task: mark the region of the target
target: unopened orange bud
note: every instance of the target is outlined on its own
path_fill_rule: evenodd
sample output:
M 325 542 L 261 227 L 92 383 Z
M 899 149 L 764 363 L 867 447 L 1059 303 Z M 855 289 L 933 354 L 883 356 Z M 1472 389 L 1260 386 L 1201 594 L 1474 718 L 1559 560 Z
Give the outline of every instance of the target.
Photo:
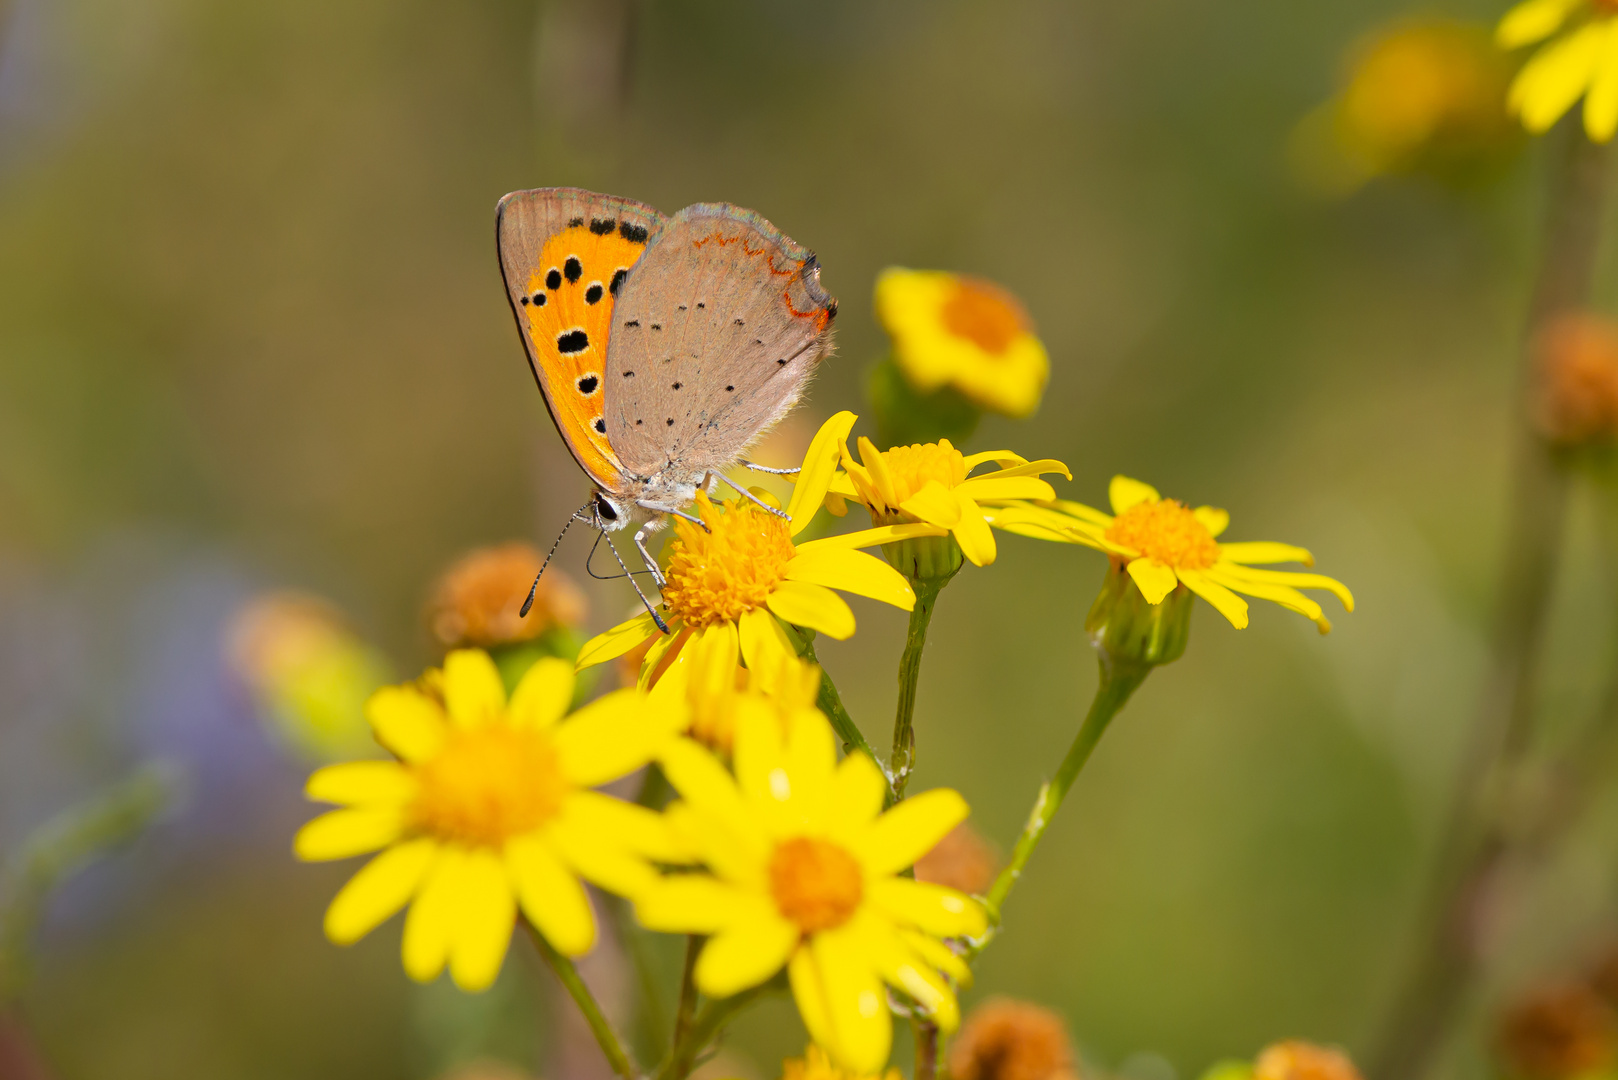
M 452 565 L 437 582 L 428 612 L 428 623 L 436 639 L 444 648 L 471 647 L 486 648 L 530 640 L 557 626 L 574 627 L 583 621 L 587 608 L 585 597 L 573 582 L 552 566 L 539 581 L 532 609 L 525 618 L 519 611 L 544 561 L 540 552 L 528 544 L 515 542 L 471 551 Z
M 1618 322 L 1592 313 L 1574 313 L 1560 316 L 1540 333 L 1533 344 L 1534 382 L 1530 419 L 1539 435 L 1556 446 L 1571 447 L 1610 442 L 1618 437 Z
M 982 895 L 986 893 L 998 868 L 998 859 L 990 845 L 968 824 L 963 822 L 946 834 L 933 849 L 916 862 L 914 869 L 918 880 L 946 886 L 970 895 Z
M 1496 1031 L 1496 1049 L 1507 1074 L 1527 1080 L 1563 1080 L 1596 1074 L 1611 1068 L 1618 1060 L 1618 1018 L 1609 1004 L 1590 986 L 1572 982 L 1546 985 L 1528 991 L 1501 1014 Z
M 1007 998 L 994 998 L 982 1004 L 970 1014 L 949 1049 L 949 1075 L 955 1080 L 1076 1080 L 1074 1057 L 1066 1026 L 1057 1013 L 1034 1004 Z

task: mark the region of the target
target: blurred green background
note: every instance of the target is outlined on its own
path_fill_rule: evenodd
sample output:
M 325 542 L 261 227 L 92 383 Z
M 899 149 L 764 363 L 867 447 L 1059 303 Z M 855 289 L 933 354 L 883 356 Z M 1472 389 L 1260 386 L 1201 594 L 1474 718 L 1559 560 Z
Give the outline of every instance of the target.
M 570 183 L 674 208 L 717 199 L 754 207 L 819 255 L 840 306 L 838 348 L 799 414 L 805 426 L 859 402 L 862 370 L 886 348 L 869 301 L 874 274 L 891 263 L 981 273 L 1023 296 L 1053 357 L 1049 392 L 1031 422 L 987 421 L 972 443 L 1070 463 L 1060 494 L 1099 505 L 1116 471 L 1233 512 L 1229 538 L 1303 543 L 1361 602 L 1330 636 L 1268 604 L 1240 634 L 1200 605 L 1187 658 L 1153 677 L 1112 730 L 1014 899 L 970 998 L 1005 992 L 1059 1009 L 1096 1065 L 1144 1080 L 1187 1080 L 1212 1061 L 1291 1035 L 1365 1049 L 1396 974 L 1484 658 L 1481 637 L 1502 526 L 1517 347 L 1534 257 L 1544 145 L 1470 188 L 1381 181 L 1340 202 L 1314 199 L 1290 178 L 1285 149 L 1295 124 L 1334 90 L 1345 48 L 1403 6 L 1345 0 L 893 2 L 750 0 L 323 0 L 7 0 L 0 4 L 0 848 L 154 753 L 194 760 L 189 809 L 65 891 L 51 907 L 19 1009 L 60 1078 L 432 1076 L 461 1056 L 489 1052 L 559 1077 L 546 980 L 523 943 L 491 998 L 411 986 L 397 965 L 397 920 L 349 951 L 320 937 L 321 910 L 350 866 L 297 866 L 289 853 L 303 765 L 276 755 L 222 667 L 221 619 L 255 588 L 292 585 L 330 595 L 409 672 L 435 659 L 420 614 L 432 576 L 465 547 L 523 537 L 545 546 L 588 489 L 549 422 L 512 325 L 493 250 L 494 201 L 512 189 Z M 1004 536 L 997 565 L 960 574 L 934 620 L 918 714 L 920 786 L 956 785 L 1003 850 L 1068 742 L 1096 679 L 1081 625 L 1105 566 L 1097 553 Z M 1503 986 L 1571 962 L 1609 931 L 1613 889 L 1610 806 L 1500 918 Z M 1581 511 L 1562 585 L 1547 702 L 1575 713 L 1591 701 L 1611 622 Z M 885 746 L 904 616 L 858 600 L 859 636 L 820 653 L 873 742 Z M 731 1069 L 769 1078 L 804 1037 L 784 1002 L 754 1014 L 727 1045 Z M 622 582 L 589 583 L 597 630 L 634 604 Z M 569 536 L 559 564 L 581 580 L 588 537 Z M 1436 9 L 1489 22 L 1502 5 L 1480 1 Z

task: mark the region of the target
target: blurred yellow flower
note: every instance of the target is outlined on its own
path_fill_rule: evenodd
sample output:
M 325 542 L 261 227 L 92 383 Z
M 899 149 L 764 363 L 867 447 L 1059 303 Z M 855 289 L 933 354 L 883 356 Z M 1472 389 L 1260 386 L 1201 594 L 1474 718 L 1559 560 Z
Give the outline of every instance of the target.
M 911 587 L 899 573 L 879 559 L 857 550 L 914 536 L 942 534 L 943 530 L 924 523 L 883 527 L 801 543 L 794 542 L 822 504 L 835 474 L 840 446 L 855 418 L 845 411 L 826 423 L 810 445 L 785 520 L 753 504 L 733 499 L 717 505 L 701 492 L 693 508 L 707 529 L 676 519 L 675 536 L 667 548 L 663 603 L 670 632 L 651 648 L 642 667 L 643 682 L 668 656 L 691 640 L 713 633 L 735 640 L 749 668 L 776 668 L 782 660 L 797 655 L 780 622 L 812 629 L 840 641 L 852 636 L 856 626 L 853 612 L 833 588 L 880 600 L 909 611 L 916 601 Z M 580 669 L 611 660 L 658 634 L 652 615 L 645 612 L 587 642 L 577 658 Z
M 898 1069 L 892 1068 L 879 1076 L 875 1073 L 858 1073 L 842 1069 L 833 1062 L 823 1049 L 812 1043 L 805 1050 L 804 1058 L 788 1059 L 783 1062 L 782 1080 L 904 1080 Z
M 1348 193 L 1375 176 L 1420 170 L 1439 171 L 1483 163 L 1513 145 L 1513 127 L 1506 111 L 1506 89 L 1510 76 L 1509 64 L 1495 47 L 1486 28 L 1450 19 L 1400 19 L 1355 47 L 1341 92 L 1299 124 L 1292 148 L 1294 161 L 1306 183 L 1329 194 Z
M 978 566 L 992 564 L 997 554 L 996 542 L 977 500 L 1053 500 L 1056 492 L 1038 475 L 1055 472 L 1071 480 L 1071 474 L 1062 462 L 1046 459 L 1032 462 L 1005 451 L 991 451 L 964 457 L 949 441 L 895 448 L 882 453 L 863 435 L 857 441 L 860 459 L 857 463 L 844 445 L 841 457 L 842 470 L 830 487 L 834 510 L 841 497 L 852 498 L 866 506 L 876 526 L 922 522 L 950 532 L 967 560 Z M 999 465 L 998 471 L 970 476 L 977 467 L 992 462 Z
M 681 799 L 667 811 L 671 829 L 712 872 L 669 876 L 635 897 L 638 918 L 653 930 L 710 935 L 694 967 L 697 988 L 714 997 L 727 997 L 768 980 L 784 967 L 809 1034 L 842 1068 L 868 1074 L 882 1069 L 890 1052 L 891 1022 L 884 982 L 910 997 L 948 1033 L 958 1025 L 958 1007 L 948 979 L 966 982 L 969 969 L 941 938 L 982 934 L 986 913 L 977 902 L 951 889 L 899 876 L 968 814 L 964 800 L 951 789 L 929 791 L 881 812 L 888 785 L 872 760 L 857 752 L 837 762 L 835 737 L 824 717 L 814 712 L 784 731 L 774 718 L 756 714 L 737 717 L 733 776 L 711 753 L 688 739 L 672 743 L 659 760 Z
M 1145 599 L 1155 607 L 1181 585 L 1210 603 L 1238 629 L 1248 625 L 1248 605 L 1237 592 L 1274 602 L 1313 620 L 1324 634 L 1332 628 L 1319 605 L 1297 590 L 1306 588 L 1330 591 L 1352 612 L 1353 596 L 1344 585 L 1324 575 L 1257 569 L 1254 564 L 1292 562 L 1313 565 L 1313 556 L 1305 549 L 1272 542 L 1220 543 L 1216 540 L 1230 522 L 1227 511 L 1205 506 L 1191 509 L 1176 501 L 1163 499 L 1153 487 L 1127 477 L 1115 476 L 1109 490 L 1113 516 L 1072 501 L 1058 500 L 1042 506 L 1010 505 L 986 510 L 996 527 L 1037 537 L 1075 542 L 1106 552 L 1116 563 L 1123 565 Z
M 1026 417 L 1037 408 L 1050 371 L 1047 353 L 1022 305 L 1003 288 L 978 278 L 944 272 L 888 268 L 878 276 L 875 291 L 876 314 L 893 340 L 895 358 L 907 381 L 919 392 L 930 393 L 948 385 L 980 408 L 1013 417 Z
M 1607 142 L 1618 129 L 1618 5 L 1609 0 L 1523 0 L 1506 13 L 1497 27 L 1496 40 L 1502 48 L 1515 49 L 1547 41 L 1520 70 L 1508 91 L 1508 108 L 1535 135 L 1550 129 L 1582 96 L 1584 129 L 1593 142 Z
M 311 761 L 327 761 L 362 755 L 375 747 L 364 717 L 365 699 L 394 676 L 385 654 L 350 630 L 338 610 L 321 598 L 301 593 L 276 591 L 260 595 L 243 607 L 231 621 L 228 650 L 232 666 L 251 690 L 278 736 Z
M 579 877 L 626 896 L 657 881 L 647 859 L 679 861 L 661 816 L 589 789 L 645 766 L 675 734 L 684 718 L 678 710 L 648 710 L 644 693 L 630 689 L 610 694 L 561 721 L 574 689 L 570 663 L 545 657 L 530 668 L 508 702 L 498 671 L 486 652 L 451 651 L 441 671 L 419 684 L 382 688 L 366 709 L 377 739 L 400 760 L 354 762 L 321 768 L 307 783 L 309 798 L 342 806 L 307 823 L 296 836 L 295 851 L 302 860 L 332 860 L 384 849 L 343 887 L 326 912 L 325 932 L 337 944 L 353 943 L 408 904 L 402 948 L 406 973 L 418 981 L 431 981 L 447 965 L 456 984 L 467 991 L 487 988 L 499 972 L 519 909 L 559 952 L 576 957 L 593 947 L 597 928 Z

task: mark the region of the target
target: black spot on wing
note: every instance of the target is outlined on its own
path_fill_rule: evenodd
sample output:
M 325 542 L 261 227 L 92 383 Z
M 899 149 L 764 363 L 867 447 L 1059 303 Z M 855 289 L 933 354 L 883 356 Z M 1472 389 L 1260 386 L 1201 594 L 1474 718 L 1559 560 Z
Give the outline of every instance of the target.
M 523 305 L 527 305 L 529 302 L 529 298 L 525 295 L 520 298 L 520 303 Z
M 590 222 L 589 229 L 591 233 L 599 236 L 603 235 L 607 235 L 613 232 L 616 226 L 616 219 L 594 219 Z
M 648 240 L 648 231 L 645 226 L 634 225 L 628 221 L 622 221 L 619 226 L 619 233 L 622 238 L 632 243 L 643 244 Z
M 572 228 L 580 227 L 584 225 L 584 219 L 581 217 L 575 217 L 569 220 L 569 227 Z
M 593 394 L 599 385 L 599 378 L 594 374 L 589 374 L 579 378 L 576 385 L 580 393 L 587 396 Z
M 618 268 L 612 277 L 608 287 L 608 291 L 615 296 L 625 280 L 628 272 L 627 268 Z
M 585 296 L 586 303 L 592 305 L 597 303 L 601 300 L 604 293 L 603 287 L 598 281 L 590 285 L 586 291 Z
M 547 288 L 553 290 L 558 289 L 563 281 L 559 269 L 553 267 L 548 272 L 546 276 L 545 283 Z
M 674 422 L 675 422 L 673 418 L 668 418 L 666 421 L 666 426 L 673 426 Z
M 634 377 L 635 373 L 633 370 L 627 370 L 622 373 L 624 378 L 630 378 Z
M 565 277 L 569 283 L 576 283 L 582 275 L 582 265 L 579 259 L 575 256 L 570 256 L 566 261 L 563 268 Z
M 533 296 L 531 301 L 535 306 L 542 307 L 546 305 L 548 298 L 544 292 L 536 292 Z
M 589 347 L 589 341 L 587 333 L 582 329 L 576 329 L 562 333 L 557 339 L 557 347 L 559 352 L 565 355 L 580 352 Z
M 604 435 L 606 434 L 606 423 L 604 419 L 598 417 L 594 422 L 594 427 L 597 432 Z

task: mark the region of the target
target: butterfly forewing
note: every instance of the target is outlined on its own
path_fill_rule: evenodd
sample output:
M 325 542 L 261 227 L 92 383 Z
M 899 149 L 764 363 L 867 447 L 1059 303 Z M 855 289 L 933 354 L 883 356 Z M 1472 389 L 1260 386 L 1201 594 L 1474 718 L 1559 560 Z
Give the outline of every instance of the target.
M 630 273 L 614 308 L 605 379 L 606 432 L 612 449 L 629 474 L 647 478 L 670 468 L 692 477 L 731 466 L 747 445 L 793 407 L 816 363 L 828 350 L 836 301 L 821 288 L 815 257 L 754 213 L 724 204 L 697 204 L 671 217 Z
M 617 303 L 630 271 L 668 219 L 654 209 L 634 201 L 564 187 L 511 193 L 501 200 L 497 214 L 497 235 L 503 276 L 532 367 L 553 420 L 575 458 L 595 482 L 613 492 L 622 488 L 622 470 L 609 438 L 604 415 L 605 363 Z

